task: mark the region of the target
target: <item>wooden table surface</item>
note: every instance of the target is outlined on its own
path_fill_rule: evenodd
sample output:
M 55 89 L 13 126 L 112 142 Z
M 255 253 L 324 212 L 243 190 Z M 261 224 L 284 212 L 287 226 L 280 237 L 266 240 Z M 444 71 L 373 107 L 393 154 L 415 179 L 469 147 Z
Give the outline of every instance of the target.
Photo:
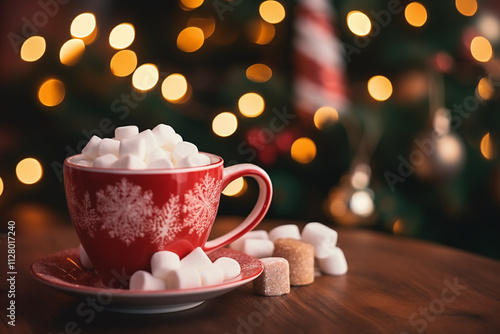
M 82 301 L 46 286 L 33 278 L 29 272 L 32 261 L 51 253 L 77 246 L 78 241 L 72 227 L 61 226 L 31 233 L 27 230 L 16 235 L 16 327 L 9 326 L 6 314 L 8 286 L 4 277 L 0 283 L 1 307 L 0 333 L 145 333 L 365 333 L 500 333 L 500 262 L 458 250 L 412 239 L 381 234 L 365 230 L 339 229 L 339 246 L 344 250 L 349 266 L 349 272 L 343 276 L 319 276 L 312 285 L 292 288 L 290 294 L 278 297 L 264 297 L 253 294 L 251 282 L 226 294 L 207 301 L 194 309 L 173 313 L 144 315 L 115 313 L 110 311 L 97 312 L 91 321 L 75 312 Z M 213 232 L 214 237 L 237 225 L 238 218 L 219 218 Z M 293 223 L 288 221 L 264 221 L 259 228 L 270 229 L 278 224 Z M 7 239 L 2 235 L 0 247 L 2 254 L 7 254 Z M 7 274 L 6 256 L 2 255 L 2 275 Z

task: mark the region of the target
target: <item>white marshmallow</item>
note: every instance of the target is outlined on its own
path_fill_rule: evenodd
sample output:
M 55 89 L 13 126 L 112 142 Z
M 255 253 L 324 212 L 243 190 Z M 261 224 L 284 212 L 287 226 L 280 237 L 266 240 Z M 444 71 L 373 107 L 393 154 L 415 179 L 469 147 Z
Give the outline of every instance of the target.
M 221 257 L 214 261 L 214 264 L 220 266 L 224 274 L 224 281 L 226 281 L 235 277 L 239 275 L 241 271 L 241 268 L 239 264 L 235 259 L 227 257 Z
M 184 289 L 201 287 L 202 283 L 200 273 L 195 268 L 191 267 L 181 267 L 177 269 L 170 271 L 167 275 L 166 282 L 167 280 L 167 287 L 170 289 Z
M 160 159 L 162 158 L 167 159 L 171 160 L 171 153 L 163 150 L 162 148 L 158 147 L 155 148 L 155 149 L 150 152 L 146 154 L 144 160 L 147 164 L 155 160 Z M 170 159 L 169 159 L 169 155 L 170 155 Z
M 182 137 L 178 134 L 176 132 L 175 134 L 169 137 L 167 142 L 165 144 L 161 145 L 162 149 L 172 152 L 176 144 L 177 144 L 183 141 Z
M 92 162 L 92 160 L 86 159 L 81 159 L 83 160 L 78 160 L 76 163 L 76 165 L 88 167 L 91 166 Z
M 101 156 L 108 154 L 113 154 L 118 157 L 119 153 L 120 141 L 108 138 L 105 138 L 101 140 L 101 141 L 98 148 L 98 155 Z
M 127 126 L 117 127 L 115 130 L 115 139 L 119 141 L 123 139 L 132 137 L 138 134 L 139 130 L 137 126 L 131 125 L 132 126 Z
M 326 274 L 331 275 L 343 275 L 347 272 L 348 268 L 346 259 L 344 254 L 342 250 L 338 247 L 334 247 L 327 256 L 318 258 L 318 263 L 320 271 Z
M 159 124 L 154 128 L 153 127 L 152 132 L 159 146 L 162 146 L 168 144 L 171 140 L 171 138 L 175 135 L 175 131 L 174 130 L 171 126 L 163 124 Z
M 315 257 L 326 257 L 337 244 L 338 234 L 336 231 L 320 223 L 316 222 L 311 222 L 306 224 L 302 231 L 301 236 L 303 241 L 312 245 L 315 247 Z
M 175 167 L 177 168 L 202 166 L 210 164 L 210 158 L 204 154 L 198 153 L 188 155 L 180 160 L 176 161 Z
M 220 265 L 213 264 L 199 271 L 202 283 L 202 286 L 208 286 L 215 285 L 223 283 L 224 279 L 224 272 Z
M 289 238 L 299 240 L 301 239 L 300 232 L 298 226 L 294 224 L 284 224 L 286 225 L 281 225 L 276 227 L 269 231 L 269 237 L 274 243 L 277 239 L 284 238 Z
M 112 168 L 129 169 L 145 169 L 147 166 L 145 162 L 141 159 L 136 156 L 136 155 L 129 154 L 127 155 L 121 156 L 116 162 L 111 165 Z
M 200 270 L 211 265 L 213 263 L 210 259 L 202 249 L 201 247 L 197 247 L 187 255 L 183 258 L 181 259 L 180 264 L 181 268 L 186 268 L 188 267 L 193 268 L 197 270 Z
M 246 239 L 261 239 L 268 240 L 269 238 L 267 231 L 263 230 L 253 230 L 248 232 L 241 237 L 230 244 L 229 245 L 230 248 L 238 251 L 242 252 L 243 250 L 244 243 Z
M 92 162 L 92 160 L 83 155 L 79 155 L 72 157 L 70 160 L 71 163 L 82 166 L 90 166 Z
M 150 262 L 152 275 L 159 278 L 166 279 L 168 272 L 178 269 L 180 266 L 180 258 L 176 253 L 168 251 L 159 251 L 154 253 L 152 257 Z
M 126 155 L 136 155 L 140 160 L 144 159 L 146 152 L 146 143 L 145 139 L 138 135 L 121 140 L 119 150 L 119 157 L 121 158 Z
M 99 145 L 102 140 L 102 139 L 94 135 L 91 138 L 84 148 L 83 147 L 82 154 L 84 155 L 88 158 L 93 160 L 99 156 L 98 151 Z
M 79 255 L 80 261 L 83 267 L 89 269 L 93 268 L 93 265 L 86 252 L 81 244 L 79 246 Z
M 172 153 L 172 157 L 175 164 L 181 160 L 185 157 L 192 154 L 198 153 L 198 150 L 196 146 L 192 143 L 184 141 L 177 143 L 173 149 Z
M 145 153 L 148 153 L 152 151 L 159 146 L 151 130 L 148 129 L 141 132 L 136 136 L 144 139 L 145 143 L 145 149 L 146 149 Z
M 273 241 L 264 239 L 245 239 L 242 252 L 248 255 L 258 258 L 271 257 L 273 254 L 274 249 L 274 245 Z
M 150 162 L 147 166 L 147 168 L 152 169 L 171 169 L 175 167 L 171 161 L 171 160 L 165 158 L 161 158 Z
M 131 275 L 129 286 L 130 290 L 140 290 L 144 291 L 153 290 L 164 290 L 168 288 L 165 281 L 161 279 L 154 276 L 146 271 L 140 270 Z
M 111 154 L 105 154 L 107 155 L 100 156 L 95 159 L 92 163 L 91 165 L 92 167 L 107 168 L 111 168 L 111 167 L 118 159 L 117 155 Z

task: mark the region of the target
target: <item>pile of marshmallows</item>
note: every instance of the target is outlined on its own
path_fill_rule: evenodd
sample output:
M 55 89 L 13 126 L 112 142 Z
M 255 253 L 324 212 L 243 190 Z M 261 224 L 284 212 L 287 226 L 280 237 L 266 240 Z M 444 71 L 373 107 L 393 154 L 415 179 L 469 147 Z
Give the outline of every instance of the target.
M 114 138 L 106 138 L 102 139 L 94 135 L 89 141 L 82 151 L 82 156 L 73 161 L 76 165 L 103 168 L 138 169 L 154 169 L 192 167 L 207 165 L 211 163 L 210 159 L 207 155 L 198 152 L 197 146 L 192 143 L 183 140 L 181 136 L 175 132 L 172 127 L 164 124 L 160 124 L 151 130 L 149 129 L 139 132 L 138 126 L 125 126 L 116 128 Z

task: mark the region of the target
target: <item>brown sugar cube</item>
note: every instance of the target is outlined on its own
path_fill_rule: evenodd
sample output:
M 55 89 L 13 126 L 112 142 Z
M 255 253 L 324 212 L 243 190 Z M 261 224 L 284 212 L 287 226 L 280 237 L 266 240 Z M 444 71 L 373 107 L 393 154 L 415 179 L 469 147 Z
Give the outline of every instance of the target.
M 267 296 L 277 296 L 289 293 L 290 292 L 289 269 L 289 265 L 287 259 L 276 257 L 269 257 L 260 259 L 264 267 L 263 271 L 253 282 L 253 289 L 256 294 Z
M 273 254 L 274 257 L 283 257 L 288 261 L 290 273 L 290 284 L 293 286 L 311 284 L 314 280 L 314 246 L 295 239 L 286 238 L 284 239 L 279 239 L 275 241 L 275 246 Z

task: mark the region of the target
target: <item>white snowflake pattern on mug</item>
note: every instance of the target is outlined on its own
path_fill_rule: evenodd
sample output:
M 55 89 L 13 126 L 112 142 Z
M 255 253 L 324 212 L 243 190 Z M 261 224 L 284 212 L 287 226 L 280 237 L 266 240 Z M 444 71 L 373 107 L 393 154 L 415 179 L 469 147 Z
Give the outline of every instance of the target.
M 173 240 L 175 236 L 181 230 L 183 226 L 177 223 L 179 219 L 180 210 L 179 207 L 179 196 L 171 195 L 169 201 L 161 208 L 155 207 L 153 218 L 154 222 L 155 235 L 153 239 L 153 242 L 161 246 L 163 246 L 169 241 Z

